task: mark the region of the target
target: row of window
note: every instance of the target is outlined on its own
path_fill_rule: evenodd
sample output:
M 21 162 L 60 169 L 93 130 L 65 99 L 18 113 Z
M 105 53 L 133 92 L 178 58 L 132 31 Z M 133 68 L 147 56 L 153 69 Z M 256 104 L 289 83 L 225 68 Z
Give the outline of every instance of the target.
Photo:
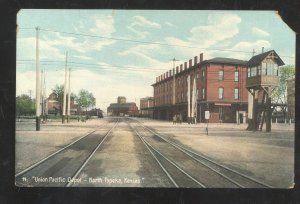
M 224 80 L 224 70 L 219 70 L 218 79 L 221 80 L 219 81 Z M 237 82 L 239 81 L 239 71 L 235 71 L 234 74 L 234 81 Z
M 169 95 L 165 96 L 165 101 L 163 100 L 164 98 L 164 96 L 157 98 L 156 104 L 158 101 L 159 105 L 160 103 L 164 103 L 166 100 L 166 103 L 171 103 L 172 101 L 172 95 Z M 188 96 L 188 92 L 186 95 L 186 98 L 183 97 L 183 93 L 182 91 L 179 97 L 177 95 L 176 101 L 179 102 L 183 102 L 187 101 Z M 219 87 L 218 90 L 218 98 L 220 99 L 224 99 L 224 89 L 223 87 Z M 235 88 L 234 91 L 234 99 L 236 100 L 240 98 L 239 88 Z M 202 88 L 202 99 L 205 99 L 205 88 Z M 199 93 L 199 90 L 197 89 L 196 95 L 198 100 Z M 191 94 L 192 96 L 192 93 Z
M 218 98 L 220 99 L 224 99 L 224 88 L 223 87 L 219 87 L 218 92 Z M 234 91 L 234 99 L 239 99 L 239 88 L 235 88 Z
M 278 65 L 273 63 L 262 63 L 261 65 L 254 67 L 248 68 L 247 72 L 248 70 L 247 76 L 250 77 L 258 76 L 263 75 L 269 75 L 278 76 Z
M 157 92 L 155 93 L 160 93 L 166 89 L 167 91 L 172 89 L 173 85 L 173 81 L 169 81 L 171 82 L 164 84 L 166 85 L 161 85 L 155 88 L 157 89 L 153 91 Z M 224 80 L 224 70 L 222 69 L 220 70 L 219 71 L 218 78 L 220 81 Z M 183 86 L 184 80 L 182 78 L 178 78 L 180 79 L 177 79 L 177 83 L 176 84 L 178 89 L 181 86 Z M 239 81 L 239 71 L 235 71 L 234 74 L 234 81 L 237 82 Z M 202 80 L 204 80 L 205 76 L 205 70 L 202 70 Z M 197 80 L 200 78 L 198 73 L 196 76 L 196 80 Z M 185 78 L 186 83 L 186 87 L 188 82 L 188 77 Z M 191 78 L 191 82 L 193 82 L 193 75 Z M 198 81 L 196 81 L 197 84 Z M 254 76 L 253 74 L 252 76 Z M 249 76 L 249 73 L 248 74 Z

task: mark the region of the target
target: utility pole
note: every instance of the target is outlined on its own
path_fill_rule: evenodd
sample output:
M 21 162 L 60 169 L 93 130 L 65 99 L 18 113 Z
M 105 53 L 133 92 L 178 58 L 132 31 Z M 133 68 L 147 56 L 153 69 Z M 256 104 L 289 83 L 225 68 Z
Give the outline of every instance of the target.
M 196 125 L 197 119 L 196 121 L 197 117 L 197 99 L 196 84 L 196 75 L 193 80 L 192 98 L 192 113 L 191 115 L 193 119 L 192 123 L 195 123 Z
M 175 70 L 175 62 L 178 61 L 180 61 L 174 58 L 172 59 L 173 63 L 173 105 L 175 105 L 175 94 L 176 96 L 175 91 L 175 83 L 176 85 L 175 77 L 175 73 L 176 75 Z
M 47 120 L 46 115 L 47 115 L 47 111 L 46 96 L 46 90 L 45 75 L 45 67 L 43 67 L 43 112 L 44 120 Z
M 175 88 L 176 84 L 175 73 L 176 75 L 175 70 L 175 62 L 180 60 L 175 59 L 175 57 L 172 59 L 173 63 L 173 100 L 172 100 L 174 111 L 174 115 L 176 114 L 176 110 L 175 106 L 176 102 L 176 97 Z
M 30 96 L 30 100 L 32 97 L 32 90 L 30 88 L 29 92 Z
M 44 67 L 42 67 L 41 72 L 41 80 L 40 85 L 41 83 L 41 89 L 40 87 L 41 92 L 40 97 L 41 97 L 40 101 L 41 99 L 41 119 L 43 122 L 44 116 L 44 83 L 43 85 L 44 79 Z
M 190 123 L 190 115 L 191 117 L 190 110 L 190 74 L 187 79 L 188 86 L 188 90 L 186 91 L 188 91 L 187 95 L 188 99 L 188 123 Z
M 71 96 L 70 86 L 71 72 L 71 68 L 69 68 L 69 72 L 68 87 L 68 107 L 67 111 L 68 109 L 67 114 L 67 122 L 69 122 L 70 112 L 70 94 Z
M 36 131 L 40 131 L 40 77 L 39 60 L 39 32 L 40 28 L 38 27 L 36 27 Z
M 65 78 L 64 87 L 64 91 L 63 106 L 63 112 L 62 119 L 62 123 L 65 123 L 66 107 L 66 102 L 67 96 L 66 98 L 67 90 L 67 71 L 68 73 L 67 66 L 67 62 L 68 52 L 66 52 L 66 56 L 65 69 Z

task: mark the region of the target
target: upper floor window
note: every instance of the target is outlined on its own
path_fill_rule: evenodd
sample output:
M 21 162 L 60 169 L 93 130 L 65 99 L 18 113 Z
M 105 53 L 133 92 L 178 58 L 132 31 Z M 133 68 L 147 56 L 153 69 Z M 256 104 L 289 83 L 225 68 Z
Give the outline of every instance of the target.
M 251 67 L 251 77 L 254 76 L 258 75 L 257 74 L 257 67 Z
M 224 80 L 224 70 L 219 70 L 219 78 L 218 76 L 219 80 Z
M 240 89 L 236 88 L 234 90 L 234 99 L 239 99 L 239 90 Z
M 262 71 L 260 64 L 257 68 L 257 75 L 260 76 Z
M 238 82 L 236 81 L 239 81 L 239 71 L 235 71 L 234 80 L 234 81 Z
M 202 88 L 202 99 L 205 99 L 205 88 Z
M 223 99 L 224 97 L 224 88 L 223 87 L 219 87 L 219 89 L 218 93 L 219 99 Z
M 278 65 L 273 63 L 264 63 L 263 61 L 262 66 L 262 75 L 273 75 L 278 76 Z

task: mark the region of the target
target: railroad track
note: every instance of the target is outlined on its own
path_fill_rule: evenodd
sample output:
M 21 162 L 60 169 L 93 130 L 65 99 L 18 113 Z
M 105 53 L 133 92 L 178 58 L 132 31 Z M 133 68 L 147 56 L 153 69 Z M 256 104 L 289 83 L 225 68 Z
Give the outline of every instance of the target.
M 271 188 L 273 187 L 250 176 L 237 171 L 196 152 L 178 143 L 167 138 L 167 136 L 160 134 L 145 126 L 140 121 L 132 119 L 136 122 L 136 126 L 132 128 L 144 143 L 155 159 L 160 165 L 173 183 L 175 187 L 195 187 L 195 183 L 199 187 L 218 187 L 241 188 Z M 188 183 L 184 182 L 181 186 L 176 180 L 180 180 L 183 178 L 176 178 L 176 174 L 169 172 L 170 163 L 175 168 L 182 173 L 183 177 L 188 177 L 192 182 Z M 166 167 L 166 160 L 169 164 Z
M 29 187 L 34 186 L 51 186 L 56 187 L 64 186 L 68 187 L 79 181 L 77 177 L 81 171 L 110 134 L 119 122 L 119 117 L 116 122 L 107 130 L 102 134 L 97 133 L 97 131 L 100 131 L 99 128 L 80 138 L 68 145 L 27 168 L 20 172 L 15 175 L 15 184 L 18 186 L 25 186 Z

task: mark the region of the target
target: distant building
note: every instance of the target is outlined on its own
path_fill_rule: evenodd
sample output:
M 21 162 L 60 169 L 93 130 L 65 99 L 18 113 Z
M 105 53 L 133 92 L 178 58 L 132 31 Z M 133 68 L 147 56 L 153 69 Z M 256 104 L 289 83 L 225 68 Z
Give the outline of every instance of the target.
M 120 97 L 118 97 L 117 102 L 119 103 L 111 103 L 109 107 L 107 109 L 107 115 L 110 116 L 123 116 L 127 115 L 130 116 L 134 116 L 138 114 L 138 108 L 135 103 L 132 102 L 126 103 L 126 98 L 122 96 Z
M 57 95 L 53 92 L 52 92 L 47 99 L 46 111 L 48 115 L 61 115 L 62 113 L 62 108 L 63 104 L 61 104 L 58 100 L 58 99 Z M 76 105 L 73 97 L 71 97 L 70 104 L 70 114 L 73 115 L 77 115 L 81 111 L 80 107 L 77 104 Z
M 288 111 L 291 119 L 295 119 L 295 79 L 291 79 L 287 81 L 287 99 Z
M 60 103 L 57 98 L 57 96 L 54 92 L 50 94 L 47 100 L 47 108 L 46 108 L 48 116 L 49 115 L 59 115 L 61 114 L 61 110 Z
M 123 104 L 126 103 L 126 97 L 122 96 L 119 96 L 117 99 L 117 103 L 119 104 Z
M 99 109 L 95 108 L 93 109 L 92 109 L 88 111 L 87 110 L 87 115 L 90 116 L 95 116 L 99 118 L 103 118 L 103 111 L 102 110 L 98 108 Z
M 152 97 L 147 97 L 145 98 L 141 98 L 140 101 L 140 114 L 142 117 L 146 117 L 153 118 L 153 114 L 154 102 L 154 98 Z

